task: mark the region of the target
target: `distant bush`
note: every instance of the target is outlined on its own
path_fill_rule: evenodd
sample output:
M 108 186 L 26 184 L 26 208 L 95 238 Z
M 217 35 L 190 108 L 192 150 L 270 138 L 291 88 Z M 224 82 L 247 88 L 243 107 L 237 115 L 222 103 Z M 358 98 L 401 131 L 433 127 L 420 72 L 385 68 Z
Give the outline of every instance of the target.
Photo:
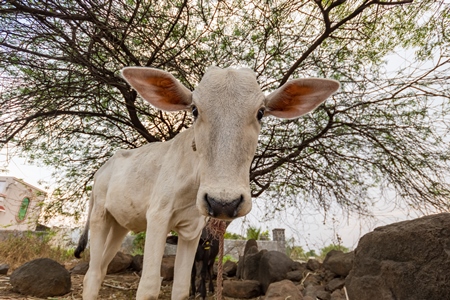
M 244 240 L 245 238 L 241 235 L 234 233 L 229 232 L 225 232 L 224 237 L 224 239 L 240 240 Z
M 321 249 L 320 252 L 319 258 L 320 258 L 323 260 L 330 251 L 335 250 L 341 251 L 345 253 L 349 252 L 349 248 L 345 247 L 346 246 L 340 245 L 331 244 Z
M 143 255 L 144 251 L 145 243 L 146 232 L 144 231 L 145 232 L 136 233 L 132 233 L 133 237 L 134 236 L 132 253 L 130 254 L 135 255 Z
M 50 232 L 37 233 L 27 232 L 13 232 L 5 240 L 0 243 L 0 262 L 9 264 L 12 270 L 27 262 L 34 259 L 43 257 L 52 259 L 61 263 L 63 263 L 74 258 L 73 254 L 74 249 L 65 250 L 59 247 L 54 247 L 50 246 L 49 241 L 54 233 Z

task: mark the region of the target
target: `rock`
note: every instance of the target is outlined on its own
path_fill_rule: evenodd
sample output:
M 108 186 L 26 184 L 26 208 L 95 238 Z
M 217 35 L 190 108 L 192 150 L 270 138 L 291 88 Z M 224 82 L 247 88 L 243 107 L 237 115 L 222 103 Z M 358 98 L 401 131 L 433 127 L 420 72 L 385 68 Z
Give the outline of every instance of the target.
M 167 256 L 163 257 L 161 267 L 161 276 L 165 281 L 169 281 L 173 280 L 174 272 L 175 256 L 170 255 L 172 256 Z
M 331 300 L 346 300 L 345 292 L 341 289 L 339 290 L 335 290 L 335 291 L 331 293 Z
M 307 264 L 303 262 L 304 263 L 302 263 L 295 261 L 293 263 L 293 270 L 298 270 L 304 272 L 308 271 L 307 270 Z
M 290 280 L 294 282 L 298 282 L 302 280 L 303 276 L 303 272 L 299 270 L 294 270 L 296 271 L 291 271 L 286 274 L 286 279 Z
M 7 275 L 8 271 L 10 266 L 7 264 L 1 264 L 0 267 L 0 275 Z
M 341 289 L 344 287 L 345 283 L 345 279 L 341 278 L 335 278 L 333 279 L 327 283 L 325 289 L 331 292 L 335 291 L 336 290 Z
M 305 290 L 303 291 L 303 295 L 306 296 L 308 296 L 314 299 L 316 299 L 318 294 L 322 291 L 324 291 L 324 287 L 319 285 L 308 285 L 310 286 L 306 286 Z
M 332 250 L 327 254 L 323 263 L 323 267 L 329 270 L 338 275 L 346 277 L 349 273 L 353 265 L 354 253 L 353 251 L 346 253 L 341 252 L 343 251 Z
M 334 279 L 335 278 L 340 278 L 340 276 L 329 270 L 322 268 L 321 270 L 321 274 L 324 282 L 328 282 Z
M 132 260 L 130 267 L 135 271 L 138 272 L 142 271 L 143 265 L 143 255 L 135 255 Z
M 131 255 L 120 252 L 119 251 L 108 266 L 107 273 L 107 274 L 111 274 L 118 273 L 124 271 L 131 266 L 132 262 L 133 262 L 133 258 Z M 71 269 L 70 268 L 70 273 L 72 274 L 85 275 L 89 267 L 89 263 L 87 262 L 80 262 Z
M 293 262 L 286 254 L 276 251 L 268 251 L 262 255 L 259 265 L 258 279 L 261 284 L 262 291 L 265 294 L 270 284 L 274 282 L 280 281 L 286 278 L 288 272 L 292 271 Z
M 236 276 L 238 279 L 242 279 L 243 273 L 244 260 L 244 256 L 239 256 L 239 258 L 237 266 Z
M 252 253 L 254 253 L 258 252 L 258 245 L 255 239 L 249 239 L 246 243 L 244 250 L 244 256 L 249 252 L 251 248 L 257 248 L 255 252 L 254 249 L 252 249 Z
M 306 265 L 308 269 L 312 271 L 316 271 L 320 269 L 321 268 L 321 264 L 318 260 L 314 259 L 310 259 L 308 260 Z
M 261 295 L 260 283 L 255 280 L 224 280 L 223 283 L 223 291 L 222 289 L 223 296 L 244 299 L 254 298 Z
M 410 221 L 405 221 L 377 228 L 361 238 L 355 252 L 353 267 L 345 283 L 349 298 L 361 300 L 381 299 L 385 300 L 396 299 L 421 300 L 447 299 L 450 294 L 450 213 L 443 213 L 424 217 Z
M 320 290 L 316 292 L 316 298 L 320 300 L 329 300 L 331 299 L 331 295 L 328 291 Z
M 124 271 L 128 268 L 129 268 L 133 260 L 133 259 L 132 255 L 123 253 L 124 252 L 117 252 L 117 253 L 113 259 L 108 266 L 107 273 L 107 274 L 111 274 L 118 273 Z
M 81 275 L 85 275 L 89 267 L 89 263 L 87 262 L 80 262 L 71 269 L 70 268 L 70 273 L 73 274 Z
M 317 274 L 309 274 L 303 281 L 303 285 L 306 287 L 310 285 L 320 285 L 321 281 L 321 277 Z
M 264 254 L 267 253 L 267 250 L 262 250 L 256 253 L 252 253 L 252 251 L 249 251 L 244 257 L 244 261 L 242 273 L 242 279 L 249 280 L 259 280 L 259 270 L 260 262 Z M 252 248 L 250 249 L 254 249 L 256 248 Z
M 234 262 L 230 260 L 227 260 L 223 265 L 223 272 L 229 277 L 234 277 L 236 274 L 237 268 L 237 264 Z
M 265 300 L 283 300 L 287 299 L 292 300 L 303 300 L 303 296 L 291 280 L 283 280 L 277 282 L 271 283 L 268 288 L 266 293 Z
M 238 279 L 250 279 L 245 277 L 244 273 L 245 265 L 245 259 L 247 255 L 255 254 L 259 252 L 258 250 L 258 246 L 256 240 L 252 239 L 251 239 L 246 242 L 246 243 L 244 251 L 244 255 L 239 257 L 239 258 L 236 275 Z
M 37 297 L 44 298 L 63 295 L 69 293 L 71 288 L 71 280 L 70 273 L 61 265 L 55 261 L 47 258 L 39 258 L 26 263 L 15 270 L 10 277 L 10 282 L 13 287 L 13 290 L 22 294 Z

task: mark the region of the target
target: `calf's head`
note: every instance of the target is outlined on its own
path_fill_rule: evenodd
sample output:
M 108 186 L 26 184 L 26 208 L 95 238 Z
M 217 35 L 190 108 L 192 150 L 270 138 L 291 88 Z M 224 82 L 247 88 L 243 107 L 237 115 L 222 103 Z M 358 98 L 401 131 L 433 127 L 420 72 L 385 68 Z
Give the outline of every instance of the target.
M 269 115 L 281 118 L 296 118 L 313 110 L 339 88 L 339 83 L 333 80 L 312 78 L 291 80 L 265 97 L 257 83 L 255 73 L 248 69 L 222 69 L 215 67 L 210 67 L 193 93 L 185 87 L 169 73 L 157 69 L 137 67 L 129 67 L 122 70 L 122 75 L 141 96 L 157 108 L 168 111 L 191 110 L 195 119 L 193 127 L 194 137 L 192 143 L 193 155 L 197 155 L 200 185 L 197 196 L 197 207 L 202 214 L 221 219 L 229 220 L 246 215 L 251 209 L 251 200 L 249 180 L 249 169 L 256 150 L 262 118 Z

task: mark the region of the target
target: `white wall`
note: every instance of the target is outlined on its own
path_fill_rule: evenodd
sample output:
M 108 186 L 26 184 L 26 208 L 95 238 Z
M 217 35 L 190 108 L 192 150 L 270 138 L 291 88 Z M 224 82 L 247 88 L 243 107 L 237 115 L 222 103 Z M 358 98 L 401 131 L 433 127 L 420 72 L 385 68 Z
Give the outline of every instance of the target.
M 35 230 L 39 216 L 41 211 L 41 207 L 40 203 L 44 200 L 46 196 L 45 192 L 14 177 L 6 176 L 0 176 L 0 205 L 5 209 L 0 211 L 0 230 Z M 24 198 L 29 198 L 29 204 L 23 220 L 20 220 L 18 216 Z

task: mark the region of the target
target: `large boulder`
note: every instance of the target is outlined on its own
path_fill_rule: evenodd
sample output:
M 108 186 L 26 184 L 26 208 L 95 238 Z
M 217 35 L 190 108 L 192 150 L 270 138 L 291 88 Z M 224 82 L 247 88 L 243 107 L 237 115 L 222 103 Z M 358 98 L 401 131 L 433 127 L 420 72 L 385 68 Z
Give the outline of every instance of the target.
M 242 270 L 242 279 L 249 280 L 259 280 L 259 270 L 260 262 L 264 254 L 268 251 L 264 249 L 260 251 L 255 253 L 251 251 L 249 251 L 244 257 L 244 262 Z M 257 249 L 255 248 L 250 248 L 253 249 Z
M 28 262 L 16 269 L 10 276 L 10 282 L 13 287 L 13 290 L 22 294 L 43 298 L 59 296 L 69 293 L 71 288 L 71 280 L 70 273 L 61 265 L 55 261 L 48 258 L 40 258 Z
M 287 299 L 292 300 L 303 300 L 303 296 L 302 294 L 292 281 L 288 280 L 284 280 L 270 284 L 268 288 L 264 300 L 283 300 Z
M 271 283 L 283 280 L 287 278 L 288 272 L 292 271 L 294 266 L 294 262 L 285 254 L 277 251 L 266 251 L 262 256 L 259 265 L 258 279 L 261 284 L 262 291 L 265 294 L 268 288 Z
M 355 252 L 352 270 L 346 280 L 346 287 L 350 299 L 367 300 L 377 299 L 384 300 L 398 299 L 419 300 L 435 300 L 448 299 L 450 292 L 450 213 L 443 213 L 424 217 L 410 221 L 401 222 L 377 228 L 372 232 L 367 234 L 361 238 Z
M 246 242 L 246 243 L 244 251 L 244 255 L 239 257 L 239 262 L 238 262 L 236 275 L 238 279 L 251 279 L 247 277 L 249 276 L 248 275 L 244 275 L 246 258 L 247 256 L 255 254 L 259 252 L 258 247 L 256 240 L 252 239 L 251 239 Z M 249 268 L 255 267 L 251 265 L 250 264 Z M 251 276 L 253 280 L 255 277 Z M 250 273 L 254 273 L 251 270 Z M 245 272 L 249 272 L 248 270 Z M 256 269 L 257 271 L 257 266 Z

